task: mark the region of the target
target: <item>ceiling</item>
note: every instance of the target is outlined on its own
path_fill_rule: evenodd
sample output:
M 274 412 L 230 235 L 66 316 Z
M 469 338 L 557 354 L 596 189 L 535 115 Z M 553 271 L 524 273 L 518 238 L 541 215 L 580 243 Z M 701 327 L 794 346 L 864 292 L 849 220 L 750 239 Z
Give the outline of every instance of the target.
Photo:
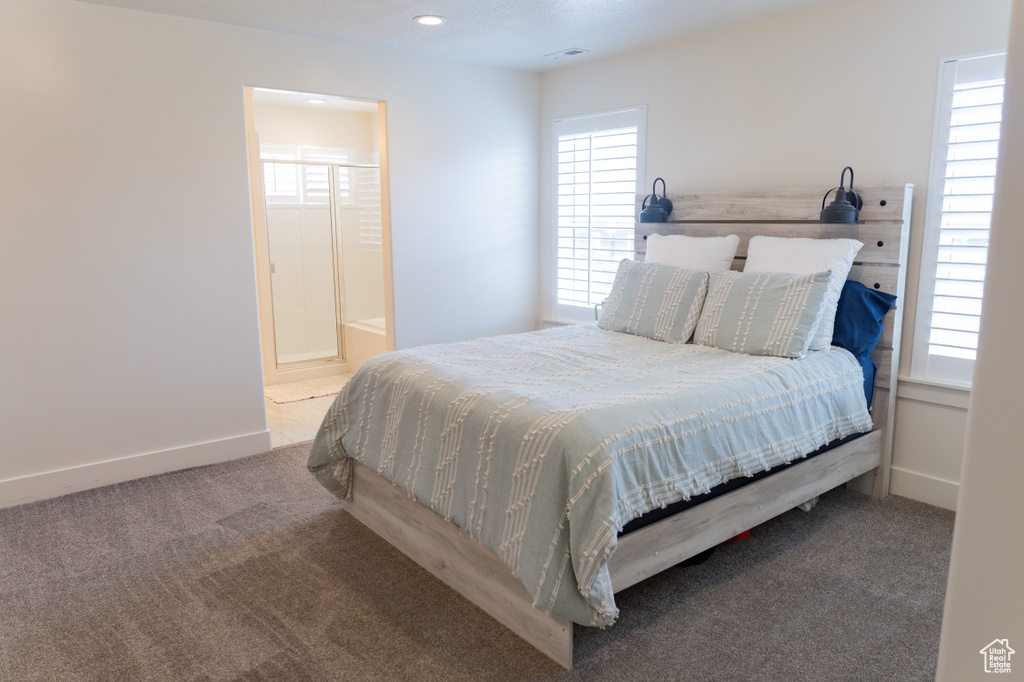
M 647 45 L 702 33 L 837 0 L 80 0 L 92 3 L 316 37 L 388 50 L 483 65 L 535 71 L 544 71 L 640 48 Z M 447 18 L 447 23 L 434 27 L 421 26 L 413 21 L 414 15 L 437 14 Z M 573 48 L 583 48 L 586 53 L 556 60 L 544 56 Z

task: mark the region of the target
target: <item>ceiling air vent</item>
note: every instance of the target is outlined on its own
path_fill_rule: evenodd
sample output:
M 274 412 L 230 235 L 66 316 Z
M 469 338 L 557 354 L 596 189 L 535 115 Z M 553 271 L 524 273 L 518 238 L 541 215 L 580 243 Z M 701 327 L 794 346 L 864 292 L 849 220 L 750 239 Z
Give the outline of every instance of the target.
M 588 50 L 573 47 L 575 48 L 570 48 L 557 52 L 545 55 L 545 59 L 559 60 L 561 59 L 574 57 L 588 52 Z

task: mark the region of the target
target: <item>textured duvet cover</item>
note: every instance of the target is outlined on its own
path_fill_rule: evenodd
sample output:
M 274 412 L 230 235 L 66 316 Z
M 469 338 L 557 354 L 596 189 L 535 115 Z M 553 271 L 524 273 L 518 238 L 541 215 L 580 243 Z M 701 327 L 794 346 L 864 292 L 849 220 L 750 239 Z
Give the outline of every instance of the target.
M 468 532 L 502 559 L 533 595 L 536 606 L 585 625 L 608 626 L 617 616 L 607 565 L 622 525 L 647 511 L 698 494 L 726 480 L 755 473 L 796 459 L 835 439 L 871 429 L 858 362 L 847 351 L 835 348 L 797 360 L 742 355 L 699 345 L 671 344 L 584 325 L 391 352 L 366 361 L 333 403 L 313 443 L 308 466 L 319 482 L 342 499 L 350 495 L 352 457 Z

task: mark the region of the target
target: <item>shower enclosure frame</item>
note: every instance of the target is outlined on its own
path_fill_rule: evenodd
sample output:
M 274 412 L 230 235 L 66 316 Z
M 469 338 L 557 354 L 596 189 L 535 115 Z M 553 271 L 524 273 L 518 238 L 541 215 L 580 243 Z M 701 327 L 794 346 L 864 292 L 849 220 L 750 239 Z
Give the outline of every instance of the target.
M 365 168 L 378 168 L 380 183 L 381 240 L 384 282 L 385 334 L 387 351 L 395 348 L 393 288 L 390 231 L 390 216 L 386 124 L 386 102 L 378 101 L 379 164 L 343 163 L 326 163 L 322 161 L 293 161 L 276 159 L 268 162 L 332 167 L 330 199 L 332 252 L 334 262 L 336 325 L 339 353 L 335 358 L 307 360 L 283 364 L 278 364 L 274 323 L 267 207 L 258 131 L 253 128 L 252 89 L 247 87 L 245 100 L 255 258 L 264 386 L 340 374 L 350 369 L 344 353 L 344 296 L 338 215 L 334 167 Z

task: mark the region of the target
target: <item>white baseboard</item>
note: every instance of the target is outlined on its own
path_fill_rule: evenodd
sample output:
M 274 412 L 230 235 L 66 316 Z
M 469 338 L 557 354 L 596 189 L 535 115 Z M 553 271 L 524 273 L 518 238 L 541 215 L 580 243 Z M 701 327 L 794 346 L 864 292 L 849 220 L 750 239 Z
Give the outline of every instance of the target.
M 198 466 L 219 463 L 272 450 L 270 430 L 258 432 L 155 452 L 135 455 L 18 477 L 0 481 L 0 508 L 18 505 L 121 482 Z
M 955 482 L 937 478 L 920 473 L 892 467 L 890 483 L 890 492 L 895 495 L 912 499 L 936 506 L 956 511 L 959 488 L 959 484 Z

